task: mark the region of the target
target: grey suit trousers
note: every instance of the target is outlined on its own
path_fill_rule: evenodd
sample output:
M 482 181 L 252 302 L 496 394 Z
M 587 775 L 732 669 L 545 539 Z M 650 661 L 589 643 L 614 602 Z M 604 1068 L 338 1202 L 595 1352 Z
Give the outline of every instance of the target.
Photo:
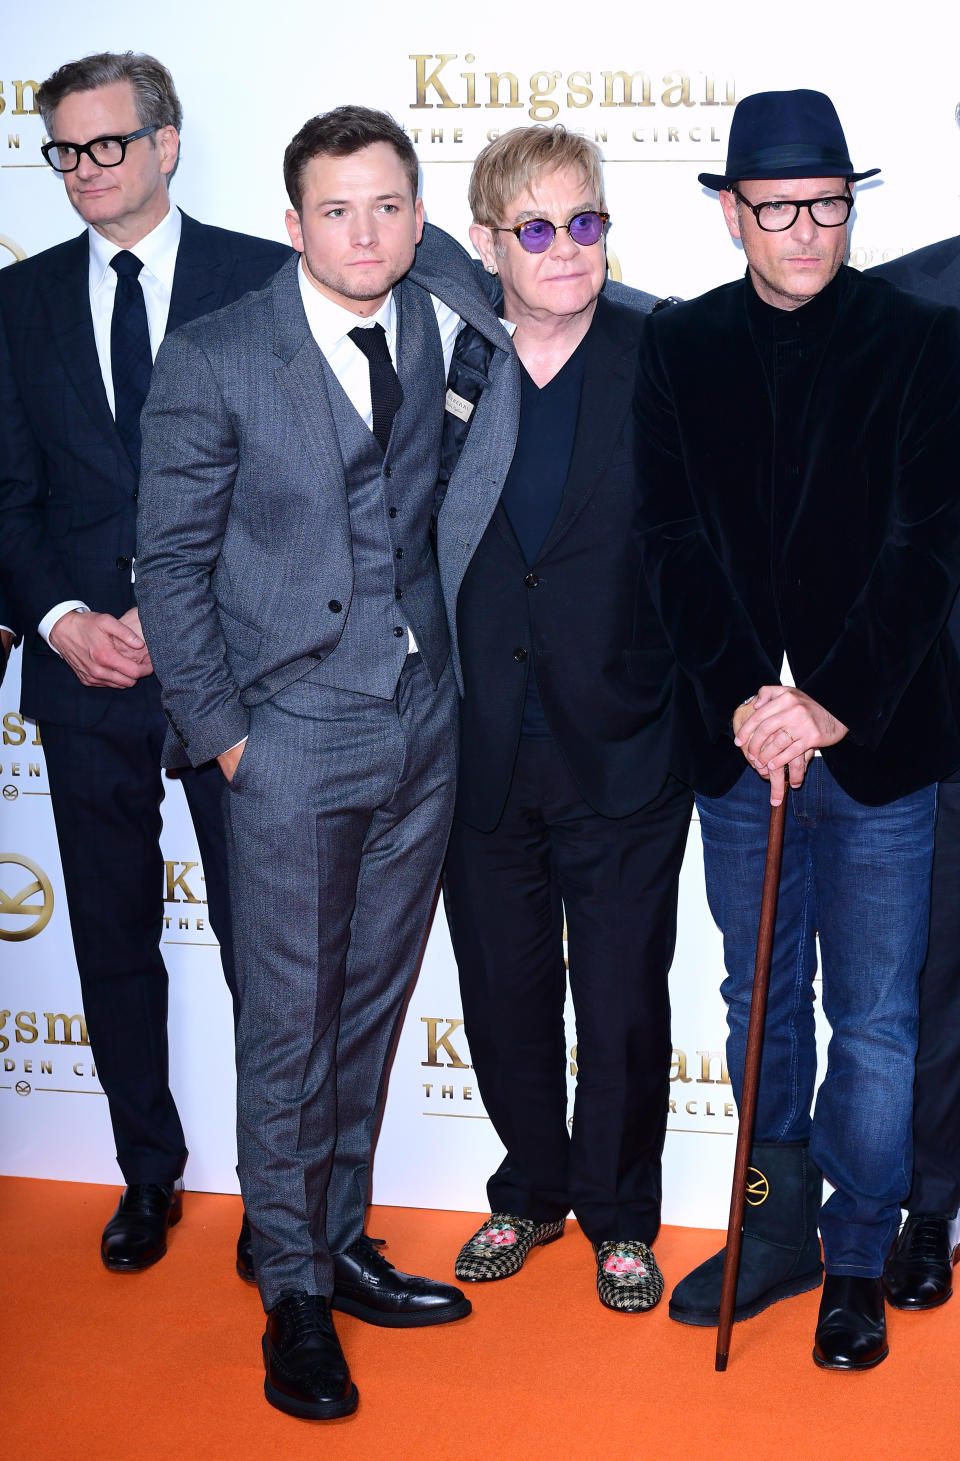
M 369 1195 L 371 1154 L 394 1040 L 422 949 L 449 831 L 455 786 L 458 701 L 450 663 L 435 690 L 418 655 L 408 657 L 392 701 L 301 680 L 252 710 L 248 743 L 225 796 L 240 1015 L 237 1034 L 238 1104 L 238 1173 L 252 1232 L 256 1275 L 266 1310 L 290 1292 L 333 1293 L 332 1258 L 362 1234 Z

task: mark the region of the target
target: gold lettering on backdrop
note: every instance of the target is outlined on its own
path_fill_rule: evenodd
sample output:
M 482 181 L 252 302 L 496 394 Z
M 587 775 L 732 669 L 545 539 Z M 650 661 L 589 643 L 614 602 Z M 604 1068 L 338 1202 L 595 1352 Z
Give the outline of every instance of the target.
M 38 1038 L 39 1032 L 36 1022 L 36 1012 L 21 1011 L 15 1016 L 16 1043 L 34 1043 Z
M 550 99 L 562 74 L 558 71 L 535 73 L 531 78 L 531 104 L 529 114 L 536 121 L 550 121 L 559 113 L 559 104 Z
M 439 78 L 439 74 L 449 62 L 457 59 L 456 53 L 440 53 L 436 56 L 412 54 L 408 57 L 416 63 L 416 101 L 411 104 L 413 109 L 431 108 L 436 105 L 453 109 L 459 105 L 452 98 Z M 427 90 L 432 87 L 441 99 L 438 103 L 426 101 Z M 428 62 L 436 59 L 438 63 L 428 75 L 426 69 Z
M 560 100 L 555 98 L 562 81 L 565 86 L 564 99 L 567 109 L 580 110 L 593 105 L 596 95 L 590 69 L 574 69 L 565 78 L 559 69 L 537 69 L 528 76 L 526 101 L 522 100 L 520 76 L 512 70 L 487 70 L 482 73 L 487 83 L 487 100 L 478 101 L 477 70 L 464 68 L 457 73 L 446 69 L 460 58 L 457 53 L 410 53 L 407 58 L 415 63 L 415 98 L 409 109 L 525 109 L 534 121 L 550 121 L 560 113 Z M 715 76 L 702 75 L 702 96 L 699 81 L 683 71 L 668 73 L 661 78 L 662 91 L 658 100 L 653 93 L 653 80 L 648 70 L 606 69 L 600 72 L 603 84 L 601 108 L 655 107 L 658 102 L 665 107 L 734 106 L 736 101 L 734 80 L 725 80 L 723 99 L 719 101 Z M 475 53 L 467 52 L 462 59 L 470 65 L 476 61 Z M 487 132 L 488 142 L 498 134 Z
M 3 715 L 3 745 L 22 745 L 26 738 L 26 730 L 23 716 L 19 712 L 9 711 Z M 38 726 L 34 723 L 32 745 L 40 747 L 41 743 Z
M 180 873 L 174 877 L 174 870 L 177 865 L 177 861 L 165 861 L 165 902 L 184 902 L 198 904 L 204 901 L 196 896 L 186 880 L 186 874 L 200 865 L 195 861 L 184 862 Z M 184 894 L 182 899 L 177 897 L 177 888 Z
M 472 1068 L 460 1056 L 450 1038 L 464 1024 L 462 1019 L 446 1019 L 447 1028 L 442 1035 L 438 1033 L 439 1026 L 445 1021 L 437 1018 L 421 1017 L 421 1022 L 427 1026 L 427 1059 L 420 1063 L 424 1066 L 437 1067 L 444 1063 L 437 1057 L 441 1049 L 449 1057 L 445 1063 L 449 1068 L 466 1069 Z
M 682 1083 L 689 1083 L 693 1078 L 687 1074 L 687 1059 L 685 1051 L 674 1049 L 672 1053 L 672 1058 L 669 1078 L 671 1083 L 678 1081 Z
M 629 74 L 624 71 L 603 71 L 601 74 L 604 81 L 604 100 L 599 104 L 604 107 L 625 106 L 652 106 L 650 77 L 644 72 L 638 71 Z M 638 77 L 641 78 L 641 98 L 639 102 L 633 100 L 633 85 Z M 617 81 L 622 82 L 621 100 L 616 100 L 614 94 L 615 85 Z
M 592 77 L 590 72 L 572 72 L 567 79 L 567 85 L 568 89 L 566 98 L 567 106 L 571 108 L 583 108 L 588 106 L 592 103 L 593 97 L 591 86 Z
M 32 80 L 24 81 L 15 80 L 13 84 L 15 91 L 15 104 L 12 110 L 13 115 L 39 114 L 39 108 L 36 102 L 35 94 L 40 83 Z M 29 89 L 31 93 L 30 98 L 31 105 L 28 107 L 24 105 L 25 93 Z
M 691 106 L 696 104 L 690 94 L 690 79 L 685 73 L 681 73 L 677 82 L 672 75 L 663 76 L 663 83 L 666 88 L 660 97 L 663 105 L 672 107 L 680 105 Z
M 90 1045 L 85 1020 L 82 1014 L 69 1015 L 62 1013 L 43 1012 L 47 1025 L 47 1037 L 44 1044 Z M 57 1035 L 58 1024 L 62 1033 L 59 1039 Z M 75 1025 L 78 1038 L 73 1039 Z
M 523 104 L 519 100 L 519 79 L 514 73 L 508 72 L 499 73 L 495 72 L 486 72 L 486 76 L 490 84 L 490 99 L 486 106 L 490 108 L 499 108 L 504 106 L 512 108 L 521 108 Z M 507 81 L 509 88 L 509 101 L 505 103 L 500 100 L 500 88 L 503 81 Z
M 705 1084 L 731 1084 L 730 1078 L 723 1052 L 701 1051 L 696 1052 L 700 1062 L 700 1074 L 696 1083 Z M 719 1075 L 715 1077 L 711 1075 L 711 1065 L 714 1060 L 719 1062 L 720 1069 Z

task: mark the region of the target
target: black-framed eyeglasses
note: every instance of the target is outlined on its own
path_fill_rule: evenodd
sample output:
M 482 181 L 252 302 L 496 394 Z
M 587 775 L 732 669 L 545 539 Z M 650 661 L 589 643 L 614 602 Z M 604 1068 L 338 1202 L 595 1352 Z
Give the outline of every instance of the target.
M 48 164 L 60 174 L 76 170 L 83 154 L 87 154 L 96 166 L 106 168 L 118 166 L 124 161 L 127 144 L 158 131 L 160 124 L 154 124 L 121 136 L 103 136 L 95 138 L 84 144 L 54 140 L 42 145 L 41 152 Z
M 566 224 L 556 225 L 548 220 L 540 218 L 531 219 L 511 227 L 494 228 L 493 232 L 508 231 L 514 234 L 525 251 L 536 254 L 544 252 L 550 248 L 559 230 L 566 229 L 577 244 L 584 247 L 594 245 L 599 241 L 611 217 L 608 213 L 595 210 L 587 210 L 576 215 Z
M 781 200 L 752 204 L 736 189 L 731 189 L 738 201 L 752 212 L 760 229 L 764 231 L 776 232 L 789 230 L 795 224 L 801 208 L 807 209 L 813 222 L 819 227 L 839 227 L 846 223 L 853 206 L 853 199 L 849 194 L 811 199 Z

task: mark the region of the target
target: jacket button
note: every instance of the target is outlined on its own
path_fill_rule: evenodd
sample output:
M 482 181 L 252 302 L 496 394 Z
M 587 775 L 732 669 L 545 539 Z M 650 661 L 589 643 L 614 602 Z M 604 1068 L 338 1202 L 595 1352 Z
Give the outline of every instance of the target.
M 393 631 L 394 636 L 400 638 L 404 635 L 404 629 L 400 626 L 396 626 Z
M 118 570 L 125 570 L 130 568 L 131 564 L 131 559 L 124 555 L 118 555 L 115 561 L 115 565 Z
M 133 501 L 137 501 L 139 497 L 139 488 L 135 488 L 132 494 Z
M 398 559 L 402 559 L 404 551 L 402 547 L 396 549 L 395 556 Z
M 392 469 L 389 467 L 384 467 L 384 476 L 388 479 L 392 477 Z
M 395 600 L 399 601 L 402 597 L 402 589 L 398 587 L 395 590 Z
M 329 601 L 328 606 L 329 610 L 334 613 L 338 613 L 342 611 L 342 604 L 339 600 L 333 599 Z
M 536 588 L 539 584 L 539 579 L 537 573 L 531 572 L 524 577 L 524 585 L 530 589 Z
M 518 647 L 513 652 L 513 658 L 520 663 L 526 661 L 528 654 L 526 648 Z
M 396 507 L 390 507 L 388 511 L 391 519 L 395 519 L 398 515 L 398 511 Z

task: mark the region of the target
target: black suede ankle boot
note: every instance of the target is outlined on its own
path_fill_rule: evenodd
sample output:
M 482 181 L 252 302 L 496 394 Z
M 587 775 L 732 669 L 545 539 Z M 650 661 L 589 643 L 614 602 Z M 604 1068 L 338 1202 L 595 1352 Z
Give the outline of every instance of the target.
M 743 1239 L 734 1314 L 735 1321 L 752 1317 L 776 1301 L 819 1287 L 823 1273 L 817 1221 L 822 1198 L 822 1175 L 811 1158 L 808 1143 L 757 1143 L 752 1148 L 743 1225 Z M 724 1255 L 723 1249 L 686 1276 L 676 1287 L 669 1302 L 669 1317 L 684 1323 L 705 1326 L 718 1325 Z

